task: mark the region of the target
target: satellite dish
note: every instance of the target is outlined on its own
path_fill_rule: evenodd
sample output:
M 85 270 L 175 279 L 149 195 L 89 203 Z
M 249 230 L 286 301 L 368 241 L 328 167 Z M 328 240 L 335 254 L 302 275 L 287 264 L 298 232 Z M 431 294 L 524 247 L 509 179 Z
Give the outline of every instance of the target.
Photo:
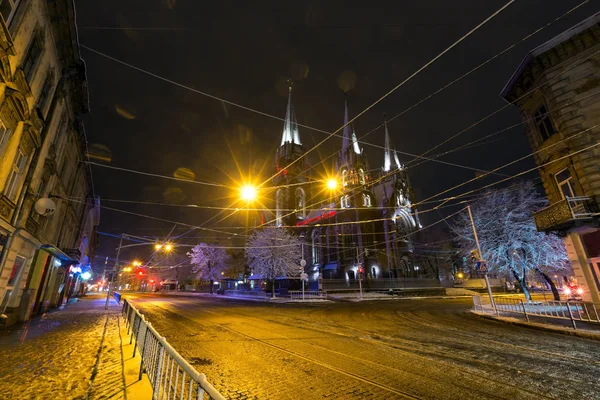
M 47 216 L 51 215 L 55 212 L 56 208 L 56 205 L 52 199 L 48 198 L 41 198 L 35 203 L 34 207 L 35 211 L 39 214 L 43 216 Z

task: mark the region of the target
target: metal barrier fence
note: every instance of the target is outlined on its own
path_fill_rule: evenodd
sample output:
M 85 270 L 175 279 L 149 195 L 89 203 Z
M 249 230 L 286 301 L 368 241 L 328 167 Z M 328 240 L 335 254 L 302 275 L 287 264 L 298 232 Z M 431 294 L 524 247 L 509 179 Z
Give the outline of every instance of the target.
M 141 359 L 139 379 L 143 378 L 141 373 L 146 373 L 153 388 L 153 399 L 198 399 L 216 399 L 221 400 L 225 399 L 207 380 L 205 375 L 200 373 L 185 360 L 151 325 L 138 310 L 129 303 L 127 299 L 123 299 L 123 307 L 122 312 L 126 322 L 127 334 L 131 334 L 130 345 L 135 337 L 133 356 L 138 348 Z
M 387 289 L 420 288 L 426 289 L 433 288 L 440 288 L 441 284 L 439 280 L 435 279 L 419 278 L 398 278 L 394 279 L 384 278 L 379 279 L 367 279 L 362 281 L 363 290 L 376 289 Z M 359 290 L 359 280 L 333 279 L 322 279 L 322 288 L 325 290 Z
M 292 300 L 293 299 L 326 299 L 327 297 L 327 293 L 323 291 L 319 291 L 307 290 L 303 291 L 299 290 L 301 291 L 290 291 L 288 292 Z
M 494 313 L 498 316 L 500 312 L 524 315 L 529 323 L 529 316 L 534 316 L 566 320 L 570 320 L 574 329 L 577 329 L 576 321 L 592 323 L 600 323 L 600 316 L 599 307 L 594 303 L 588 302 L 566 301 L 530 301 L 520 298 L 499 297 L 494 296 L 494 305 L 490 303 L 489 299 L 483 296 L 475 295 L 473 299 L 474 308 L 485 313 Z

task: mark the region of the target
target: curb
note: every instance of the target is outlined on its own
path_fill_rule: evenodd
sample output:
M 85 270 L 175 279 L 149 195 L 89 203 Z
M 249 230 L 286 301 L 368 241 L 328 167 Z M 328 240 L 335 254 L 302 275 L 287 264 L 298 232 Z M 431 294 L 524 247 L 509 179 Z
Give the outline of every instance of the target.
M 600 332 L 594 333 L 587 330 L 576 330 L 569 328 L 556 327 L 545 324 L 543 324 L 521 321 L 504 317 L 498 317 L 486 314 L 473 310 L 469 310 L 469 312 L 483 319 L 491 320 L 500 322 L 511 325 L 523 327 L 530 329 L 547 332 L 580 337 L 592 340 L 596 340 L 600 341 Z

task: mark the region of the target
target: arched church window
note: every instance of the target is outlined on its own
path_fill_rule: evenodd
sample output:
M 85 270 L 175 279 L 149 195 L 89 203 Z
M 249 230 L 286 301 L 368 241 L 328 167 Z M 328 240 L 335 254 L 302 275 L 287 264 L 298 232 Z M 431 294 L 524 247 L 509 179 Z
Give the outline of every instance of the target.
M 348 185 L 348 172 L 345 168 L 342 172 L 342 186 L 345 187 Z
M 363 206 L 366 207 L 370 207 L 372 206 L 371 199 L 370 195 L 365 193 L 362 194 L 363 200 Z
M 359 170 L 359 180 L 360 184 L 365 184 L 365 176 L 364 171 L 361 167 Z
M 284 201 L 284 194 L 282 189 L 278 189 L 276 192 L 276 226 L 278 227 L 282 226 L 283 207 Z
M 341 208 L 350 208 L 350 197 L 349 195 L 345 195 L 340 198 L 340 204 Z
M 312 233 L 312 250 L 313 264 L 320 264 L 321 262 L 321 247 L 320 232 L 318 229 L 314 229 Z
M 303 219 L 306 217 L 305 192 L 303 188 L 297 188 L 296 191 L 296 210 L 297 208 L 296 217 L 299 219 Z

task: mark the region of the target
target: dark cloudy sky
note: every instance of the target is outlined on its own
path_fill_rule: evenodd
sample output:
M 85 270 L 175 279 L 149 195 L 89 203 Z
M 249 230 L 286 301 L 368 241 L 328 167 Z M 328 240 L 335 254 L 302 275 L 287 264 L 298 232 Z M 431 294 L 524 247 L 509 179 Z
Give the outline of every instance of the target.
M 332 132 L 343 124 L 343 89 L 347 90 L 350 116 L 357 114 L 504 4 L 498 0 L 331 1 L 293 1 L 106 0 L 102 1 L 76 0 L 80 43 L 122 61 L 190 87 L 280 117 L 285 115 L 287 78 L 296 80 L 293 99 L 299 123 Z M 110 165 L 172 176 L 179 167 L 192 170 L 197 180 L 232 184 L 239 176 L 234 157 L 243 171 L 265 179 L 273 172 L 274 151 L 281 138 L 282 122 L 241 110 L 149 76 L 82 48 L 80 53 L 86 62 L 91 110 L 84 120 L 90 143 L 108 147 L 112 153 Z M 451 87 L 389 124 L 392 140 L 398 150 L 419 154 L 506 104 L 498 94 L 528 51 L 599 10 L 597 1 L 592 1 Z M 580 3 L 576 0 L 519 0 L 469 38 L 354 123 L 359 136 L 380 125 L 383 113 L 393 116 Z M 216 212 L 178 207 L 115 203 L 108 200 L 148 201 L 221 206 L 227 205 L 227 191 L 93 167 L 96 192 L 106 206 L 198 225 Z M 497 136 L 498 141 L 445 156 L 443 160 L 489 170 L 531 152 L 521 127 Z M 430 162 L 408 169 L 418 201 L 475 176 L 471 170 Z M 101 231 L 156 236 L 168 235 L 172 225 L 106 210 L 102 214 Z M 511 107 L 437 150 L 448 150 L 520 121 L 517 108 Z M 334 137 L 313 155 L 313 163 L 337 150 L 342 140 Z M 305 146 L 311 147 L 325 135 L 302 128 L 300 133 Z M 364 144 L 372 169 L 382 166 L 382 152 Z M 99 255 L 113 257 L 114 242 L 103 237 Z M 368 142 L 383 145 L 382 129 L 364 139 Z M 534 166 L 530 161 L 502 171 L 511 174 Z M 188 236 L 207 235 L 195 232 Z

